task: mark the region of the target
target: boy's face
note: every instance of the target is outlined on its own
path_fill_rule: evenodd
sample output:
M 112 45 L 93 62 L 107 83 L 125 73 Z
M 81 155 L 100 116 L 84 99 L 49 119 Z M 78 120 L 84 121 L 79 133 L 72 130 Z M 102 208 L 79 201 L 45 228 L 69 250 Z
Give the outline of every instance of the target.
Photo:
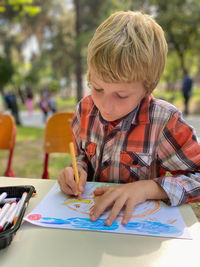
M 91 74 L 92 96 L 94 103 L 99 110 L 104 120 L 109 121 L 114 121 L 122 118 L 132 111 L 140 102 L 144 97 L 146 93 L 142 82 L 121 83 L 107 83 L 97 78 L 97 76 L 92 73 Z

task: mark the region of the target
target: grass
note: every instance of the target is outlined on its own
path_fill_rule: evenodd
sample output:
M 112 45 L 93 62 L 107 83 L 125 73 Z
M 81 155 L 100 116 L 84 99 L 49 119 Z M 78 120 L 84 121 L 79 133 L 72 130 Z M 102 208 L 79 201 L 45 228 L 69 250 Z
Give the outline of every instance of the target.
M 17 131 L 17 135 L 15 149 L 14 151 L 12 167 L 17 177 L 41 178 L 43 170 L 44 155 L 43 148 L 43 143 L 44 129 L 29 127 L 18 127 Z M 57 179 L 60 171 L 70 164 L 71 159 L 69 154 L 65 154 L 51 153 L 49 161 L 49 168 L 48 168 L 50 175 L 50 179 Z M 7 165 L 8 151 L 0 151 L 0 163 L 1 174 L 2 176 Z
M 75 102 L 76 104 L 76 99 L 73 97 L 69 98 L 65 98 L 57 97 L 56 99 L 57 105 L 60 111 L 66 111 L 66 108 L 68 112 L 70 112 L 74 110 Z
M 44 158 L 43 145 L 44 129 L 40 128 L 32 127 L 27 127 L 17 126 L 17 132 L 16 143 L 13 158 L 12 167 L 16 176 L 16 177 L 37 178 L 41 178 L 43 172 Z M 51 179 L 57 179 L 60 171 L 70 164 L 71 158 L 69 154 L 52 153 L 49 158 L 49 167 L 48 169 Z M 62 98 L 58 97 L 56 98 L 58 109 L 59 111 L 68 112 L 72 112 L 75 107 L 75 98 Z M 3 175 L 5 171 L 7 164 L 8 155 L 8 151 L 4 151 L 0 150 L 0 165 L 1 175 Z M 26 109 L 25 105 L 21 104 L 20 106 L 20 110 Z M 38 108 L 36 105 L 36 109 Z

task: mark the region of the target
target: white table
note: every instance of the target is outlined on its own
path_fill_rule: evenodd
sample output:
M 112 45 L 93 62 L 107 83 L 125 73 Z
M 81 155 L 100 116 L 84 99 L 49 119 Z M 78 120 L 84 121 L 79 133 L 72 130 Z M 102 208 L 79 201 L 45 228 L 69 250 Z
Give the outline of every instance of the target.
M 175 267 L 200 266 L 200 224 L 189 205 L 183 205 L 180 210 L 194 240 L 189 240 L 155 237 L 97 232 L 44 228 L 32 225 L 25 221 L 14 237 L 11 243 L 7 248 L 0 250 L 0 267 L 60 267 L 64 266 L 73 267 L 94 267 L 98 266 L 107 267 L 127 267 L 131 266 L 138 267 Z M 30 199 L 26 213 L 30 212 L 39 202 L 55 183 L 55 180 L 29 179 L 0 177 L 0 186 L 31 185 L 35 186 L 38 194 L 36 197 Z

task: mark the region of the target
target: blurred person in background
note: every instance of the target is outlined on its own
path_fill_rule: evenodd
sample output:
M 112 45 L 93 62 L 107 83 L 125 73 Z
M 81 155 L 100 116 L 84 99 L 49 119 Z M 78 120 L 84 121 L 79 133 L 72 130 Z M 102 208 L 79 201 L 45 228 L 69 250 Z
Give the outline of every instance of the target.
M 34 107 L 33 96 L 32 90 L 28 87 L 27 89 L 26 100 L 26 104 L 29 116 L 30 115 L 32 115 Z
M 5 96 L 5 102 L 7 106 L 7 107 L 11 112 L 11 113 L 13 116 L 15 120 L 17 125 L 21 125 L 21 123 L 19 117 L 19 110 L 17 102 L 16 96 L 13 92 L 9 91 L 8 91 Z
M 184 115 L 188 115 L 189 113 L 189 101 L 192 95 L 192 89 L 193 81 L 191 77 L 189 75 L 187 70 L 185 70 L 184 73 L 184 75 L 182 87 L 182 94 L 184 98 Z
M 45 123 L 47 119 L 49 110 L 49 101 L 47 96 L 42 93 L 41 96 L 41 98 L 39 102 L 39 106 L 43 114 L 43 122 Z
M 56 100 L 54 94 L 54 92 L 51 92 L 50 94 L 49 101 L 49 105 L 50 109 L 53 114 L 57 112 L 57 105 Z

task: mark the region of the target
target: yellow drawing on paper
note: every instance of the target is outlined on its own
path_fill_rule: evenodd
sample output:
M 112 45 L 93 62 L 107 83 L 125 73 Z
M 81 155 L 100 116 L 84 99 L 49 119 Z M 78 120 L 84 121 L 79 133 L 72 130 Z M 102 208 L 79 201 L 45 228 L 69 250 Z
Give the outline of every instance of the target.
M 95 196 L 94 196 L 93 192 L 88 195 L 92 198 L 90 198 L 84 199 L 86 198 L 78 199 L 73 197 L 69 197 L 60 205 L 64 205 L 68 208 L 74 211 L 79 212 L 83 214 L 89 215 L 91 210 L 96 202 L 97 202 L 99 197 Z M 141 207 L 140 206 L 143 208 L 138 208 L 133 211 L 132 219 L 133 218 L 143 218 L 149 215 L 152 215 L 158 212 L 161 208 L 159 201 L 152 201 L 150 202 L 145 202 L 147 203 L 141 205 L 137 205 L 137 207 Z M 119 215 L 118 217 L 122 217 L 123 215 L 123 210 Z

